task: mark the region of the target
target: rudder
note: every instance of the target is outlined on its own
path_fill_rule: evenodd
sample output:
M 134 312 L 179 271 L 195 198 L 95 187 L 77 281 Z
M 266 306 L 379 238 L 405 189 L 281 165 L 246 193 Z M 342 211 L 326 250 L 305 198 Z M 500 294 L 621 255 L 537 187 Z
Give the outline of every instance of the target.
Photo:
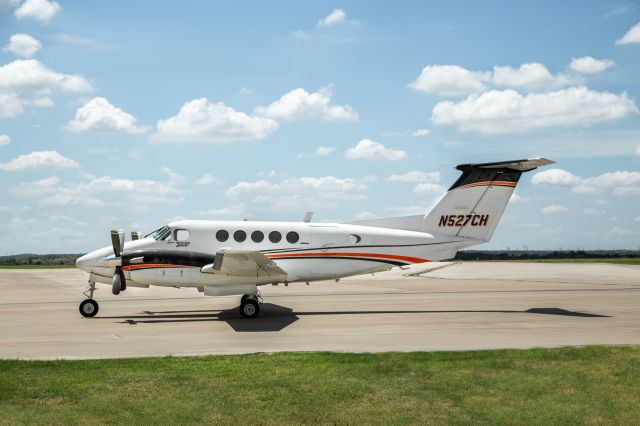
M 440 235 L 469 238 L 484 241 L 490 240 L 514 190 L 523 172 L 533 170 L 538 167 L 553 163 L 553 161 L 543 158 L 536 159 L 457 165 L 457 169 L 462 171 L 462 174 L 430 211 L 424 217 L 418 230 L 436 235 Z

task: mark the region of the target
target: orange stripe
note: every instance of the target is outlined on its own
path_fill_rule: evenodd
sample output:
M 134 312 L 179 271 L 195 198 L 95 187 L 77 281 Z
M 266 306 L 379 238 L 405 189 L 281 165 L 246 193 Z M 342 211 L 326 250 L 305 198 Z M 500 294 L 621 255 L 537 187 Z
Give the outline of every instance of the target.
M 366 257 L 375 258 L 392 259 L 415 263 L 422 263 L 431 261 L 429 260 L 420 258 L 388 254 L 368 253 L 330 252 L 332 253 L 315 253 L 306 253 L 276 254 L 266 255 L 267 257 L 272 259 L 302 257 L 342 257 L 346 256 L 353 257 Z
M 514 187 L 518 184 L 514 182 L 500 181 L 493 181 L 489 182 L 478 182 L 465 185 L 464 185 L 458 188 L 463 188 L 479 186 L 487 186 L 491 185 L 498 186 L 505 186 Z

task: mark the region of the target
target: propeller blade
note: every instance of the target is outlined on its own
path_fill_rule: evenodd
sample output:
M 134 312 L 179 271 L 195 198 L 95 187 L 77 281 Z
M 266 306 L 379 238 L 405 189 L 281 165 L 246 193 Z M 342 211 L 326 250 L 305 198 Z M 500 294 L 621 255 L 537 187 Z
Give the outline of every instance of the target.
M 135 241 L 141 239 L 141 232 L 137 231 L 132 231 L 131 233 L 131 237 L 132 241 Z
M 124 246 L 125 236 L 125 230 L 111 230 L 111 239 L 115 257 L 120 257 Z

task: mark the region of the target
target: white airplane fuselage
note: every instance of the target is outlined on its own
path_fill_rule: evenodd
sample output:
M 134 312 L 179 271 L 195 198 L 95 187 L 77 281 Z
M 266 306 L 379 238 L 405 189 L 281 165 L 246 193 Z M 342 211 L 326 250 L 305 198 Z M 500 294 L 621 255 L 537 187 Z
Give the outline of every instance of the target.
M 201 287 L 209 285 L 242 284 L 244 277 L 205 273 L 201 271 L 202 267 L 213 262 L 217 251 L 224 249 L 258 251 L 274 262 L 286 272 L 286 276 L 275 279 L 267 275 L 253 284 L 261 285 L 281 282 L 312 281 L 334 279 L 384 270 L 393 267 L 446 259 L 451 258 L 457 250 L 484 242 L 468 238 L 448 239 L 437 238 L 428 233 L 404 230 L 346 224 L 291 222 L 220 221 L 182 220 L 168 224 L 169 234 L 165 239 L 156 239 L 151 236 L 124 243 L 124 251 L 134 262 L 122 267 L 128 285 L 149 285 L 191 287 Z M 110 284 L 116 268 L 109 264 L 108 258 L 113 255 L 113 248 L 109 246 L 90 253 L 78 259 L 77 266 L 90 273 L 94 281 Z M 225 230 L 228 234 L 226 241 L 219 241 L 216 234 Z M 277 232 L 281 238 L 274 243 L 269 239 L 271 232 Z M 239 231 L 244 232 L 244 241 L 237 241 L 234 235 Z M 297 242 L 289 242 L 286 237 L 297 235 Z

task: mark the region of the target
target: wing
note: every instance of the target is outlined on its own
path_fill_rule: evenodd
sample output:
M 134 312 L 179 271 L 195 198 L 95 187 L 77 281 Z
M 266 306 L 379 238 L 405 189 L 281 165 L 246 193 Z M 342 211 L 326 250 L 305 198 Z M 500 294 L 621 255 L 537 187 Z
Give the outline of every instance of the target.
M 250 278 L 256 282 L 281 282 L 286 280 L 287 276 L 286 272 L 282 269 L 274 262 L 266 257 L 261 253 L 257 251 L 243 250 L 222 249 L 217 252 L 213 263 L 205 265 L 201 269 L 202 273 L 214 274 L 232 277 L 243 277 Z

